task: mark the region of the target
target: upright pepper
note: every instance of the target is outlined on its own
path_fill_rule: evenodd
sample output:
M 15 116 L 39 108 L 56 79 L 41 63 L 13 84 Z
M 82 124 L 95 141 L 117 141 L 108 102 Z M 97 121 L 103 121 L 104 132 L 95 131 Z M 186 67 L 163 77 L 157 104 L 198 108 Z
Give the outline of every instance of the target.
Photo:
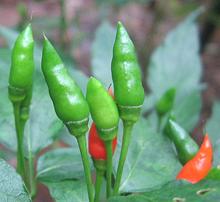
M 198 145 L 197 144 L 184 129 L 173 120 L 171 119 L 169 119 L 167 124 L 165 132 L 166 134 L 174 144 L 176 149 L 178 158 L 179 160 L 183 165 L 190 160 L 195 156 L 199 149 Z
M 91 77 L 88 83 L 87 88 L 87 93 L 86 97 L 88 102 L 92 118 L 95 123 L 100 137 L 105 143 L 105 145 L 107 153 L 107 197 L 111 197 L 111 186 L 112 164 L 112 142 L 113 140 L 116 136 L 118 127 L 119 117 L 118 110 L 116 105 L 113 99 L 108 93 L 99 81 L 92 77 Z
M 207 133 L 204 138 L 203 142 L 199 150 L 195 156 L 191 160 L 186 163 L 178 174 L 176 178 L 177 179 L 179 180 L 182 179 L 186 180 L 194 184 L 200 181 L 205 177 L 206 177 L 208 173 L 212 166 L 213 155 L 213 151 L 211 142 Z
M 87 87 L 87 91 L 86 98 L 88 102 L 92 118 L 94 121 L 101 139 L 105 141 L 112 140 L 113 140 L 117 133 L 119 118 L 118 110 L 116 105 L 113 99 L 108 93 L 103 86 L 98 80 L 93 77 L 92 76 L 89 80 Z
M 131 132 L 134 124 L 138 119 L 140 115 L 140 111 L 144 100 L 144 90 L 142 85 L 140 69 L 137 59 L 134 46 L 127 32 L 120 21 L 118 23 L 116 37 L 114 44 L 113 50 L 112 67 L 112 76 L 114 87 L 115 98 L 119 111 L 120 118 L 123 120 L 124 130 L 122 146 L 118 167 L 114 189 L 115 196 L 118 192 L 122 175 L 123 168 L 127 153 L 130 140 Z
M 135 51 L 135 48 L 126 30 L 123 26 L 121 22 L 118 22 L 116 37 L 114 44 L 113 50 L 112 67 L 112 76 L 114 87 L 114 93 L 116 102 L 118 106 L 121 119 L 127 121 L 136 122 L 140 115 L 140 110 L 142 105 L 144 101 L 144 90 L 142 85 L 140 69 Z
M 90 202 L 94 201 L 93 200 L 93 187 L 91 177 L 89 161 L 87 151 L 86 141 L 85 134 L 87 132 L 88 128 L 89 108 L 87 102 L 82 93 L 80 89 L 75 82 L 71 77 L 68 72 L 59 56 L 56 51 L 45 36 L 42 57 L 42 69 L 46 81 L 48 86 L 50 96 L 53 102 L 55 110 L 57 115 L 63 122 L 67 127 L 70 133 L 76 137 L 78 142 L 83 162 L 88 192 Z
M 89 109 L 87 102 L 82 93 L 82 92 L 75 82 L 71 77 L 64 65 L 61 59 L 58 55 L 56 51 L 48 40 L 49 39 L 45 38 L 43 47 L 42 62 L 42 70 L 44 74 L 48 87 L 51 99 L 52 99 L 57 116 L 60 118 L 67 127 L 72 135 L 77 136 L 81 135 L 88 131 L 88 127 Z
M 10 70 L 8 92 L 9 98 L 13 104 L 14 112 L 15 123 L 17 138 L 17 169 L 18 173 L 22 176 L 27 185 L 27 180 L 26 176 L 24 159 L 23 143 L 24 129 L 25 123 L 29 116 L 25 116 L 25 121 L 22 119 L 24 118 L 23 114 L 23 108 L 24 104 L 28 109 L 30 104 L 31 99 L 28 98 L 30 93 L 32 93 L 32 88 L 34 68 L 34 60 L 33 56 L 34 46 L 34 42 L 31 27 L 29 24 L 18 36 L 12 50 L 11 62 L 11 66 Z M 28 103 L 26 102 L 27 98 L 30 99 Z
M 9 93 L 9 97 L 12 102 L 20 102 L 24 99 L 27 94 L 27 93 L 32 87 L 33 78 L 34 66 L 33 52 L 34 48 L 34 42 L 31 27 L 31 25 L 28 25 L 24 31 L 19 34 L 12 51 L 11 66 L 9 78 L 9 88 L 8 86 Z

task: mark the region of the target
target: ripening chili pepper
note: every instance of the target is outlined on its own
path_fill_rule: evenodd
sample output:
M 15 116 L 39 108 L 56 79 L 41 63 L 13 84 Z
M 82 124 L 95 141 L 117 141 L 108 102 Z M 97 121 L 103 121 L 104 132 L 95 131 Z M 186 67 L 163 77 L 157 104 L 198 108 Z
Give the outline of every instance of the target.
M 123 26 L 121 22 L 118 22 L 116 37 L 114 44 L 113 50 L 112 67 L 112 76 L 114 87 L 115 100 L 118 106 L 121 119 L 124 120 L 135 122 L 139 119 L 140 110 L 144 100 L 144 90 L 142 84 L 139 63 L 138 65 L 137 57 L 135 52 L 135 48 L 126 30 Z
M 177 179 L 179 180 L 182 179 L 186 180 L 194 184 L 198 182 L 207 176 L 208 173 L 212 166 L 213 155 L 213 151 L 211 142 L 207 133 L 204 138 L 203 142 L 198 152 L 193 159 L 192 159 L 186 163 L 178 174 L 176 178 Z
M 94 123 L 92 123 L 89 133 L 89 152 L 93 160 L 94 165 L 96 169 L 96 174 L 95 193 L 95 200 L 93 201 L 97 202 L 99 201 L 99 197 L 101 189 L 103 177 L 106 170 L 106 162 L 107 158 L 106 149 L 104 141 L 100 138 L 96 129 L 96 127 Z M 116 150 L 117 141 L 117 137 L 115 137 L 112 142 L 112 152 L 114 155 L 115 148 Z
M 71 134 L 77 136 L 83 134 L 88 131 L 88 127 L 89 109 L 86 99 L 85 99 L 81 90 L 76 83 L 71 77 L 69 73 L 65 67 L 61 59 L 47 38 L 45 38 L 43 47 L 42 60 L 42 69 L 43 73 L 48 86 L 50 96 L 53 102 L 56 113 L 58 117 L 62 120 L 69 130 Z
M 31 25 L 28 25 L 24 31 L 19 34 L 12 51 L 11 66 L 9 78 L 9 88 L 8 86 L 9 93 L 9 97 L 12 102 L 19 102 L 25 99 L 28 89 L 29 91 L 32 87 L 33 78 L 34 66 L 34 61 L 33 57 L 34 43 L 31 27 Z
M 107 156 L 106 155 L 106 151 L 105 144 L 101 138 L 99 136 L 97 132 L 96 127 L 94 123 L 92 123 L 89 133 L 89 152 L 93 159 L 98 160 L 106 160 Z M 115 137 L 112 142 L 112 148 L 113 154 L 116 148 L 117 142 L 117 137 Z
M 174 144 L 176 149 L 178 158 L 179 160 L 183 165 L 195 156 L 199 149 L 198 145 L 197 144 L 185 130 L 178 124 L 173 120 L 171 119 L 169 119 L 167 124 L 166 127 L 165 133 Z
M 89 80 L 87 87 L 87 91 L 86 98 L 88 102 L 92 118 L 96 125 L 99 134 L 101 139 L 105 141 L 110 140 L 111 140 L 116 136 L 117 132 L 118 124 L 119 120 L 119 116 L 117 107 L 113 99 L 108 93 L 103 86 L 98 80 L 93 77 L 92 76 Z
M 175 97 L 176 91 L 176 89 L 175 88 L 171 88 L 167 90 L 157 102 L 156 105 L 156 110 L 160 117 L 161 116 L 162 116 L 168 112 L 172 109 Z
M 140 111 L 144 101 L 144 89 L 142 83 L 140 69 L 135 51 L 135 48 L 126 30 L 120 21 L 118 23 L 116 37 L 114 44 L 113 51 L 113 55 L 111 67 L 112 73 L 112 77 L 114 86 L 114 90 L 115 100 L 119 110 L 119 114 L 121 119 L 122 119 L 124 128 L 122 146 L 118 167 L 114 189 L 114 196 L 118 193 L 124 165 L 130 141 L 131 132 L 134 124 L 139 118 L 140 114 Z
M 89 107 L 86 100 L 83 95 L 82 91 L 71 77 L 64 65 L 61 59 L 52 45 L 45 36 L 43 47 L 42 60 L 42 69 L 46 82 L 48 86 L 50 96 L 53 102 L 55 110 L 57 115 L 63 122 L 67 127 L 70 133 L 76 137 L 80 150 L 83 163 L 86 180 L 88 192 L 89 200 L 91 202 L 93 202 L 93 186 L 91 177 L 90 168 L 87 150 L 85 134 L 88 130 Z

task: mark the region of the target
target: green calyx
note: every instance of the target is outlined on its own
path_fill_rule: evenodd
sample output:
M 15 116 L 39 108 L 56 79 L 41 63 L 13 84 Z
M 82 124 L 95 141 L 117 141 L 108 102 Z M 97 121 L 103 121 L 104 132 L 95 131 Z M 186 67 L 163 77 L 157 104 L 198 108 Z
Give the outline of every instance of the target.
M 99 160 L 92 158 L 94 167 L 98 170 L 101 171 L 105 172 L 106 170 L 106 160 Z
M 165 132 L 166 134 L 174 144 L 176 149 L 178 158 L 179 160 L 183 165 L 190 160 L 195 156 L 199 149 L 198 145 L 184 129 L 174 121 L 170 119 L 169 119 L 167 124 Z
M 28 92 L 32 85 L 34 68 L 34 60 L 33 56 L 34 46 L 34 42 L 31 27 L 31 25 L 28 25 L 24 31 L 20 33 L 16 40 L 15 44 L 12 51 L 11 64 L 11 66 L 9 78 L 9 84 L 8 89 L 9 99 L 13 102 L 20 102 L 25 99 L 25 98 L 28 93 Z
M 53 102 L 56 113 L 58 117 L 62 120 L 69 130 L 71 134 L 75 136 L 79 136 L 86 133 L 88 129 L 88 125 L 89 109 L 87 102 L 81 90 L 72 78 L 67 70 L 64 66 L 63 62 L 54 48 L 47 38 L 45 37 L 43 48 L 42 59 L 42 69 L 46 82 L 48 86 L 50 96 Z
M 112 67 L 112 77 L 114 85 L 114 91 L 115 99 L 119 109 L 120 116 L 123 120 L 135 122 L 137 121 L 140 115 L 140 110 L 144 101 L 144 90 L 142 85 L 140 69 L 137 59 L 134 46 L 127 32 L 123 26 L 121 22 L 119 22 L 117 27 L 117 31 L 116 38 L 114 44 L 113 50 Z
M 174 101 L 175 100 L 176 90 L 175 88 L 171 88 L 167 90 L 157 102 L 156 105 L 156 110 L 159 115 L 162 116 L 167 113 L 171 110 L 172 110 Z
M 88 102 L 91 114 L 92 117 L 96 125 L 98 132 L 100 136 L 104 141 L 111 140 L 116 136 L 118 127 L 119 117 L 118 110 L 116 105 L 113 99 L 108 93 L 101 83 L 96 79 L 92 77 L 89 80 L 87 87 L 87 91 L 86 98 Z

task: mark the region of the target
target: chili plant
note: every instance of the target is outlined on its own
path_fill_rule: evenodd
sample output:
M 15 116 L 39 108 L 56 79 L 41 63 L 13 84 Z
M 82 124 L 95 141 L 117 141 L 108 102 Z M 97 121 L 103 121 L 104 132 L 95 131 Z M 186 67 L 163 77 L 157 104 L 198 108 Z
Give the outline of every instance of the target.
M 43 52 L 34 41 L 30 25 L 18 35 L 11 30 L 0 26 L 0 32 L 8 43 L 9 48 L 0 48 L 0 99 L 0 143 L 11 150 L 10 155 L 17 153 L 17 172 L 3 160 L 0 160 L 1 201 L 33 201 L 38 190 L 34 189 L 39 182 L 47 186 L 52 197 L 58 202 L 69 201 L 106 201 L 111 202 L 136 201 L 140 202 L 153 201 L 213 201 L 220 196 L 219 148 L 218 143 L 219 139 L 218 130 L 220 107 L 219 102 L 214 105 L 212 117 L 208 121 L 206 127 L 208 134 L 204 134 L 201 146 L 190 136 L 198 120 L 201 107 L 201 74 L 202 69 L 199 55 L 198 30 L 196 19 L 200 12 L 197 10 L 167 36 L 163 44 L 155 50 L 151 58 L 147 76 L 141 74 L 134 45 L 124 26 L 119 22 L 116 29 L 106 22 L 98 28 L 92 50 L 92 66 L 93 76 L 89 78 L 75 68 L 69 68 L 67 64 L 57 52 L 55 47 L 44 35 Z M 65 148 L 57 147 L 55 143 L 49 147 L 55 140 L 65 143 Z M 142 82 L 146 82 L 149 88 L 149 92 L 144 92 Z M 111 82 L 113 86 L 113 93 L 109 94 L 107 88 Z M 6 152 L 2 151 L 2 156 L 7 158 Z M 48 150 L 39 152 L 47 146 Z M 93 124 L 89 121 L 90 114 Z M 87 131 L 89 135 L 87 144 Z M 40 56 L 42 51 L 42 62 Z

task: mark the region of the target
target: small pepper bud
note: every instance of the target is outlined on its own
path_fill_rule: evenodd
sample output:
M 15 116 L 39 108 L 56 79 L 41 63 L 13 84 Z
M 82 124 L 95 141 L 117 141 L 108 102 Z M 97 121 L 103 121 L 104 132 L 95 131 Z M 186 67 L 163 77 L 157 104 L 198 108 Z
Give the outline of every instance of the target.
M 69 130 L 71 134 L 77 136 L 83 134 L 88 131 L 88 127 L 89 109 L 87 102 L 83 95 L 82 91 L 71 77 L 64 65 L 61 59 L 54 48 L 46 37 L 45 38 L 43 47 L 42 62 L 42 70 L 46 81 L 48 86 L 50 96 L 53 102 L 56 113 L 58 117 L 62 120 Z
M 134 46 L 127 32 L 123 26 L 121 22 L 119 22 L 117 28 L 116 38 L 114 44 L 113 50 L 112 67 L 112 76 L 114 87 L 115 99 L 118 106 L 121 119 L 123 120 L 135 122 L 137 121 L 140 115 L 140 110 L 142 105 L 144 101 L 144 90 L 142 85 L 140 69 L 137 59 Z
M 24 31 L 20 33 L 16 41 L 12 51 L 11 66 L 9 78 L 9 84 L 8 89 L 9 93 L 9 97 L 12 102 L 18 102 L 23 101 L 27 93 L 32 87 L 33 76 L 34 68 L 34 63 L 33 54 L 34 46 L 34 42 L 32 34 L 31 25 L 28 25 Z
M 156 105 L 156 110 L 160 117 L 161 116 L 162 116 L 167 113 L 173 108 L 173 104 L 175 99 L 176 90 L 175 88 L 171 88 L 167 90 L 157 102 Z
M 116 136 L 118 127 L 119 117 L 118 110 L 116 105 L 113 99 L 108 93 L 106 90 L 98 80 L 92 77 L 89 80 L 87 87 L 87 91 L 86 98 L 88 102 L 91 114 L 92 117 L 96 125 L 98 132 L 100 136 L 104 141 L 109 140 L 111 140 Z

